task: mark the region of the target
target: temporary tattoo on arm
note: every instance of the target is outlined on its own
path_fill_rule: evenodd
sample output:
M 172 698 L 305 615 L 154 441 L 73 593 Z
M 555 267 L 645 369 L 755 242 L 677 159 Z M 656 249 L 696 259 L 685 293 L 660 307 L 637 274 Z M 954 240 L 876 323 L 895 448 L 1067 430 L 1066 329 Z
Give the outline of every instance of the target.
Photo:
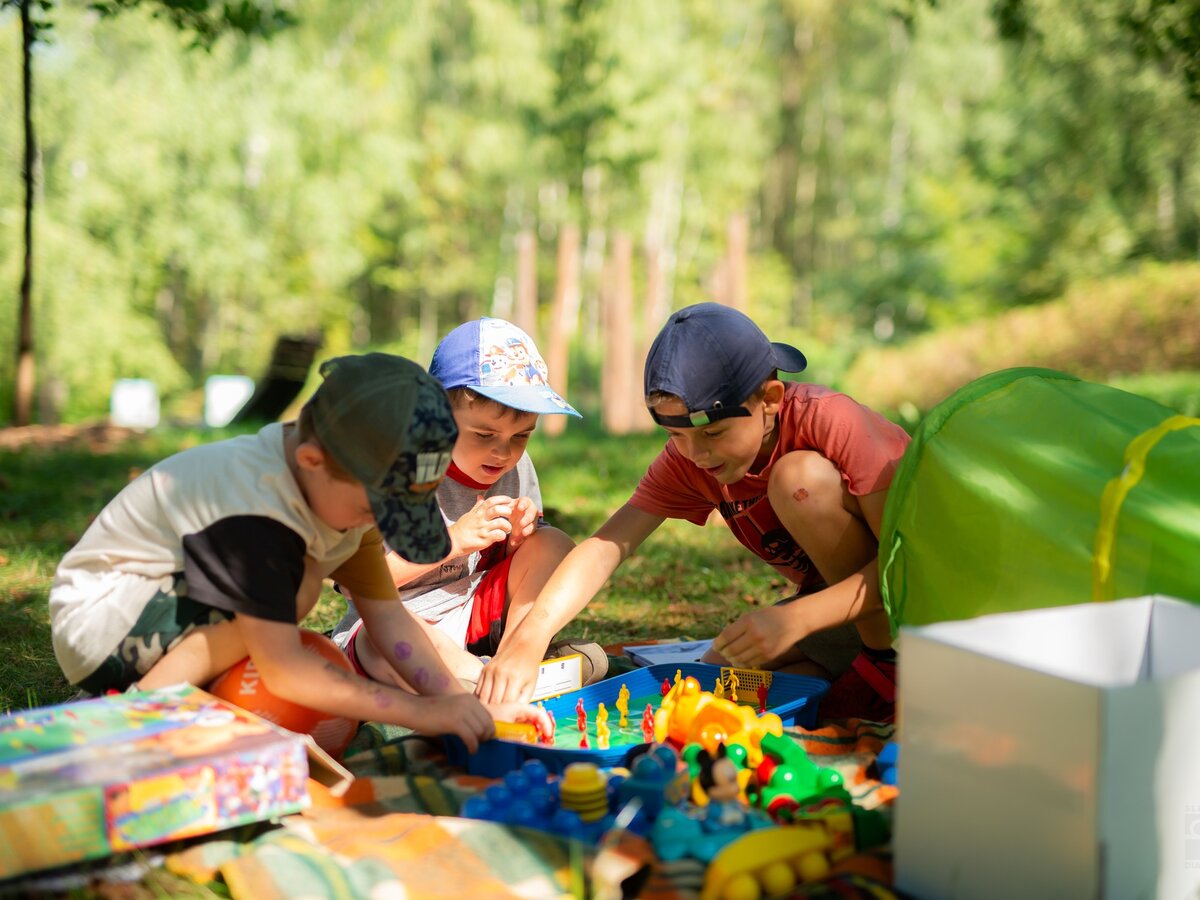
M 434 679 L 434 689 L 440 692 L 445 690 L 450 684 L 450 678 L 444 674 L 438 674 Z
M 805 500 L 809 497 L 809 493 L 806 489 L 801 487 L 796 490 L 792 495 L 794 500 L 801 502 Z
M 413 647 L 408 641 L 398 641 L 393 648 L 393 653 L 396 660 L 402 662 L 407 660 L 413 655 Z
M 413 683 L 419 690 L 423 690 L 429 686 L 430 680 L 430 674 L 428 670 L 423 667 L 419 667 L 414 674 L 413 679 Z

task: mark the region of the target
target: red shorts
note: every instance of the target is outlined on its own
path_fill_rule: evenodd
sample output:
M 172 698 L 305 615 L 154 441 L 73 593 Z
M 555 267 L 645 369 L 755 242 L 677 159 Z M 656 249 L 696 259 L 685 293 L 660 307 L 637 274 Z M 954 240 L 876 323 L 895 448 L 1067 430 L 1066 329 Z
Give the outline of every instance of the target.
M 474 602 L 466 635 L 466 643 L 469 644 L 489 634 L 493 622 L 503 620 L 509 571 L 513 556 L 507 556 L 487 570 L 474 595 Z

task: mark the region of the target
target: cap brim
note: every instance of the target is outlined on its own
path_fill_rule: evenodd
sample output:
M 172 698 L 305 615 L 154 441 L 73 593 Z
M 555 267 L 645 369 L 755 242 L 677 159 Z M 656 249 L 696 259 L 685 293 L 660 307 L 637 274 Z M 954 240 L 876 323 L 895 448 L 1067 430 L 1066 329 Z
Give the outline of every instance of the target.
M 427 564 L 437 562 L 445 558 L 451 550 L 451 541 L 434 491 L 429 492 L 428 502 L 415 503 L 369 490 L 368 495 L 377 525 L 387 545 L 407 561 L 418 564 Z
M 563 414 L 582 418 L 581 414 L 570 405 L 556 392 L 547 387 L 520 385 L 491 385 L 487 386 L 469 385 L 470 390 L 478 394 L 517 410 L 539 414 Z
M 787 344 L 772 341 L 771 345 L 774 351 L 776 360 L 776 368 L 783 372 L 797 373 L 803 371 L 807 365 L 807 360 L 801 351 Z

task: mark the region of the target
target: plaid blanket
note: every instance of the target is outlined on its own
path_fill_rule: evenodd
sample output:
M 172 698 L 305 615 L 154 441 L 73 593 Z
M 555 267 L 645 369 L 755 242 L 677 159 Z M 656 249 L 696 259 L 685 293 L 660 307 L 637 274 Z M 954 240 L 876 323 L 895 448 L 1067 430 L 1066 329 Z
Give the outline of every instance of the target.
M 352 792 L 340 801 L 319 803 L 304 813 L 283 819 L 281 827 L 249 840 L 210 840 L 169 856 L 168 869 L 201 882 L 222 878 L 235 899 L 273 900 L 299 896 L 343 897 L 396 896 L 423 898 L 634 896 L 665 900 L 698 897 L 704 878 L 704 864 L 691 858 L 669 863 L 658 862 L 649 843 L 629 833 L 598 849 L 542 832 L 455 817 L 464 799 L 494 783 L 451 768 L 439 743 L 396 728 L 367 724 L 345 757 L 345 765 L 358 777 Z M 897 790 L 870 777 L 870 764 L 892 734 L 892 726 L 848 719 L 809 731 L 790 730 L 817 761 L 840 771 L 856 805 L 888 812 Z M 840 862 L 827 881 L 798 887 L 795 897 L 893 898 L 889 848 L 880 846 Z

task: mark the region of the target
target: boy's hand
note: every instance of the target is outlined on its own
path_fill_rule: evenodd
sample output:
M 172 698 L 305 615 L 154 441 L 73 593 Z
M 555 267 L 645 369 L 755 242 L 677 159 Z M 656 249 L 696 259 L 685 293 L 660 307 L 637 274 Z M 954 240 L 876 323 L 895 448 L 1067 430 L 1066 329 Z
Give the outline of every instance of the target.
M 514 517 L 516 501 L 507 496 L 495 496 L 488 498 L 480 496 L 473 508 L 448 527 L 454 547 L 453 555 L 463 555 L 482 550 L 508 537 L 513 527 L 510 520 Z
M 530 497 L 521 497 L 515 501 L 513 514 L 510 520 L 511 530 L 508 539 L 508 551 L 510 555 L 536 530 L 539 510 Z
M 527 703 L 507 702 L 500 703 L 484 703 L 485 707 L 496 721 L 534 724 L 540 736 L 549 736 L 552 732 L 549 715 L 544 708 Z
M 735 667 L 756 669 L 766 667 L 789 651 L 795 643 L 807 636 L 797 628 L 793 609 L 786 606 L 778 606 L 746 613 L 725 628 L 713 641 L 712 649 L 719 653 Z
M 490 662 L 483 666 L 476 689 L 476 695 L 486 704 L 495 704 L 527 701 L 532 695 L 537 679 L 541 653 L 524 651 L 515 647 L 506 647 L 502 644 L 497 653 Z
M 493 737 L 495 733 L 494 718 L 474 695 L 465 693 L 420 698 L 421 704 L 420 720 L 415 730 L 425 734 L 434 735 L 453 734 L 462 739 L 469 753 L 476 752 L 480 743 Z

